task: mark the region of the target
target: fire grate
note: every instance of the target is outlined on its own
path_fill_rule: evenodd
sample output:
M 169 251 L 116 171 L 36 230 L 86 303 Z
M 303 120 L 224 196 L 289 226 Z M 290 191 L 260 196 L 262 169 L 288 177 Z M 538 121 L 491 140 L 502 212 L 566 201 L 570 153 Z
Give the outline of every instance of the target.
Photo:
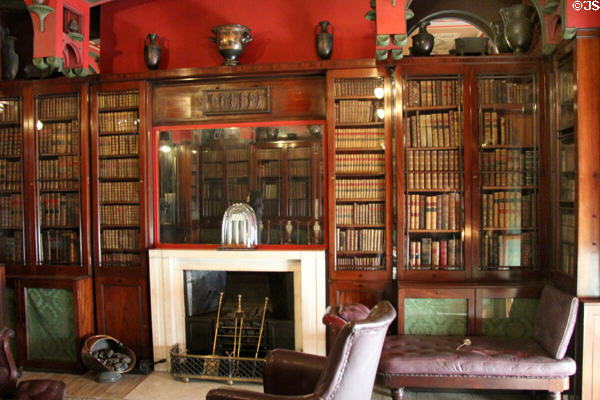
M 171 366 L 170 370 L 173 377 L 181 378 L 186 382 L 191 378 L 225 381 L 230 384 L 234 382 L 253 382 L 262 383 L 263 379 L 264 358 L 234 357 L 211 355 L 194 355 L 183 353 L 178 343 L 170 351 Z

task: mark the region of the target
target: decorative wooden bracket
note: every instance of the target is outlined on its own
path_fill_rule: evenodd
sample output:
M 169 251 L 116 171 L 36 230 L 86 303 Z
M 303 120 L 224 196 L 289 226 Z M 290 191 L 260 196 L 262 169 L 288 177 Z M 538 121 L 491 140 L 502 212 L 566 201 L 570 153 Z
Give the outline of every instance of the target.
M 565 10 L 566 4 L 566 0 L 532 0 L 539 18 L 541 26 L 542 42 L 542 50 L 545 55 L 549 55 L 553 53 L 562 39 L 571 39 L 575 36 L 576 30 L 572 28 L 567 28 L 564 23 L 566 16 Z
M 56 11 L 55 9 L 49 6 L 41 4 L 30 4 L 32 5 L 28 5 L 28 9 L 31 13 L 35 13 L 38 17 L 40 21 L 40 32 L 44 32 L 44 22 L 46 17 L 50 14 Z

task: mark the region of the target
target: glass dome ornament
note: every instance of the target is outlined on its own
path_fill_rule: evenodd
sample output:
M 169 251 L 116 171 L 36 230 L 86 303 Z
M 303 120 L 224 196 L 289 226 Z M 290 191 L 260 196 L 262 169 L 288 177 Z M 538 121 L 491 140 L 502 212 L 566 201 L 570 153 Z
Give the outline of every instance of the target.
M 236 203 L 227 208 L 224 214 L 222 222 L 222 234 L 221 236 L 222 248 L 227 249 L 254 249 L 257 245 L 257 222 L 254 210 L 247 203 Z

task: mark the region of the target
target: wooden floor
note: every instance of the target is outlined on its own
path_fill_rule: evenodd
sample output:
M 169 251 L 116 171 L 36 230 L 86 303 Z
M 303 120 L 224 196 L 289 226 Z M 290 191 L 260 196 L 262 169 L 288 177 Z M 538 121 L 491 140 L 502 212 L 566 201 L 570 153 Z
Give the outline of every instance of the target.
M 25 371 L 20 380 L 33 379 L 53 379 L 65 381 L 67 388 L 67 400 L 202 400 L 211 388 L 224 385 L 215 382 L 196 380 L 192 380 L 188 383 L 175 379 L 165 372 L 155 372 L 149 375 L 140 375 L 128 374 L 123 376 L 121 380 L 115 383 L 99 383 L 95 381 L 92 372 L 81 375 L 33 372 Z M 444 392 L 411 391 L 405 391 L 405 400 L 525 400 L 534 399 L 531 394 L 519 392 L 494 391 Z M 375 387 L 372 400 L 390 400 L 388 389 Z M 235 388 L 239 388 L 262 391 L 262 386 L 249 384 L 235 384 Z

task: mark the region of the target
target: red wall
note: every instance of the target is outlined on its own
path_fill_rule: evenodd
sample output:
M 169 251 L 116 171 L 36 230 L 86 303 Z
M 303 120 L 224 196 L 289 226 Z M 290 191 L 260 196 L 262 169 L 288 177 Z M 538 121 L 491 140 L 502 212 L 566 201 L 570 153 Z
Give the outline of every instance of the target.
M 364 15 L 369 9 L 369 0 L 230 0 L 226 1 L 204 0 L 120 0 L 101 5 L 101 69 L 103 73 L 120 73 L 146 70 L 143 55 L 144 39 L 148 33 L 156 33 L 164 40 L 163 53 L 159 69 L 217 66 L 224 62 L 215 45 L 210 39 L 212 27 L 219 24 L 236 23 L 250 27 L 254 40 L 247 45 L 244 53 L 240 58 L 240 64 L 255 64 L 315 60 L 319 60 L 315 48 L 314 26 L 321 20 L 328 20 L 334 27 L 334 49 L 331 59 L 373 58 L 375 49 L 375 22 L 364 19 Z

